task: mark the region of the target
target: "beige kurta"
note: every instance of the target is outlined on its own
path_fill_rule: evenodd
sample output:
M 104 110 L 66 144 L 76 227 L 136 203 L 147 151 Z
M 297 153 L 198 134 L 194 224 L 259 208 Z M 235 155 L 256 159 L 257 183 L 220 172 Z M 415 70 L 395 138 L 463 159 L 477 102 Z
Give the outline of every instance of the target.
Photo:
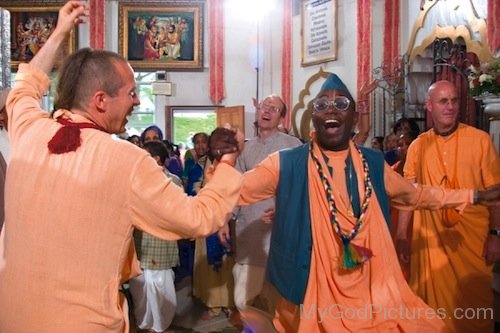
M 0 332 L 73 332 L 125 332 L 127 319 L 119 299 L 119 285 L 129 276 L 122 276 L 122 271 L 129 266 L 128 257 L 134 227 L 158 237 L 172 240 L 206 235 L 215 231 L 228 219 L 239 195 L 241 176 L 235 169 L 223 164 L 217 167 L 211 180 L 196 197 L 188 197 L 183 190 L 171 182 L 147 152 L 123 140 L 116 140 L 106 133 L 93 129 L 81 129 L 82 144 L 77 151 L 59 155 L 50 154 L 46 145 L 61 126 L 40 109 L 39 101 L 49 82 L 46 75 L 27 65 L 21 65 L 16 83 L 7 104 L 11 145 L 11 160 L 6 182 L 6 218 L 0 246 Z M 84 118 L 70 115 L 75 122 L 85 122 Z
M 308 172 L 312 237 L 313 242 L 310 271 L 305 297 L 301 306 L 293 304 L 282 298 L 277 304 L 274 325 L 279 332 L 444 332 L 444 324 L 441 320 L 444 314 L 431 309 L 413 293 L 406 282 L 399 265 L 393 243 L 375 194 L 372 195 L 363 226 L 353 242 L 358 245 L 367 247 L 373 251 L 373 257 L 359 268 L 348 271 L 339 270 L 339 259 L 341 252 L 339 237 L 332 228 L 324 190 L 313 162 L 309 159 Z M 417 207 L 436 208 L 442 206 L 456 206 L 463 209 L 471 199 L 471 191 L 464 190 L 446 194 L 442 189 L 418 188 L 414 187 L 386 165 L 384 173 L 384 182 L 388 196 L 392 199 L 391 204 L 400 209 L 410 209 Z M 279 154 L 272 154 L 253 170 L 245 173 L 240 204 L 245 204 L 274 195 L 279 180 Z M 348 197 L 343 173 L 345 156 L 326 151 L 334 170 L 342 170 L 339 176 L 328 176 L 333 189 L 339 211 L 339 222 L 345 234 L 352 229 L 356 220 L 348 215 Z M 362 199 L 364 195 L 364 187 L 362 165 L 358 154 L 351 144 L 351 152 L 358 179 L 358 189 Z M 317 151 L 316 155 L 321 157 L 321 152 Z

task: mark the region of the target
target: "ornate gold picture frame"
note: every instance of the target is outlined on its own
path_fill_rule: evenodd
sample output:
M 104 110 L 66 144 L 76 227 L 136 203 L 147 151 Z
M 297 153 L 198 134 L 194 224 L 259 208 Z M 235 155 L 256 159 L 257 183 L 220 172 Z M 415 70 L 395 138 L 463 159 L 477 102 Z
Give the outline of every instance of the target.
M 147 70 L 167 70 L 190 71 L 203 70 L 203 36 L 204 2 L 199 0 L 194 2 L 174 2 L 170 3 L 148 2 L 120 2 L 119 7 L 119 53 L 127 59 L 134 69 Z

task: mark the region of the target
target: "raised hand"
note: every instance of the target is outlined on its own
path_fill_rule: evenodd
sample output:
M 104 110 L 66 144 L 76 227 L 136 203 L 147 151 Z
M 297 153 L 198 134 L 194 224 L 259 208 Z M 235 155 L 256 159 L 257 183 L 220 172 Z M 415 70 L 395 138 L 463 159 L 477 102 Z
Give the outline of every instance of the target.
M 211 133 L 209 141 L 209 153 L 212 158 L 218 161 L 220 161 L 224 155 L 229 155 L 224 159 L 234 165 L 236 159 L 239 155 L 239 153 L 242 148 L 242 135 L 240 131 L 227 128 L 223 127 L 218 127 Z
M 33 58 L 30 62 L 31 65 L 41 70 L 47 74 L 51 73 L 55 62 L 58 57 L 59 52 L 63 49 L 64 42 L 75 24 L 84 23 L 85 21 L 85 17 L 89 15 L 89 11 L 85 3 L 78 1 L 69 1 L 64 4 L 59 11 L 59 14 L 55 30 L 50 36 L 47 41 Z

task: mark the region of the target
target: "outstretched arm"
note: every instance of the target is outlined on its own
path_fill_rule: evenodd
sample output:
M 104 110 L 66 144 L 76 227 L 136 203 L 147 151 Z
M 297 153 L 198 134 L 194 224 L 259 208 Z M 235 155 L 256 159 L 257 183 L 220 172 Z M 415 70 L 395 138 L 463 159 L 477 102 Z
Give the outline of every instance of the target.
M 73 28 L 75 24 L 83 23 L 86 21 L 81 16 L 88 16 L 89 11 L 83 2 L 77 1 L 68 1 L 59 11 L 57 25 L 54 31 L 40 50 L 33 58 L 30 62 L 30 64 L 45 72 L 48 76 L 51 72 L 55 62 L 65 40 L 67 39 L 70 32 Z

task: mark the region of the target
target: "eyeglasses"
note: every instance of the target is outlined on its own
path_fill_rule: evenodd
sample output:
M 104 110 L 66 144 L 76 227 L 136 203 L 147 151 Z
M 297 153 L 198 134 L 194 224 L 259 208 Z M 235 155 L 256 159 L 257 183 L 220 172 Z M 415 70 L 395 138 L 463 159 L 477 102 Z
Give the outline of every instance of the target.
M 314 112 L 315 111 L 320 112 L 324 112 L 328 111 L 330 107 L 332 107 L 340 111 L 345 111 L 349 108 L 350 104 L 350 99 L 344 96 L 337 96 L 334 100 L 330 101 L 327 97 L 323 97 L 316 99 L 313 103 Z
M 273 112 L 271 113 L 279 113 L 281 110 L 278 108 L 274 106 L 265 104 L 261 104 L 260 106 L 262 110 L 263 109 Z

